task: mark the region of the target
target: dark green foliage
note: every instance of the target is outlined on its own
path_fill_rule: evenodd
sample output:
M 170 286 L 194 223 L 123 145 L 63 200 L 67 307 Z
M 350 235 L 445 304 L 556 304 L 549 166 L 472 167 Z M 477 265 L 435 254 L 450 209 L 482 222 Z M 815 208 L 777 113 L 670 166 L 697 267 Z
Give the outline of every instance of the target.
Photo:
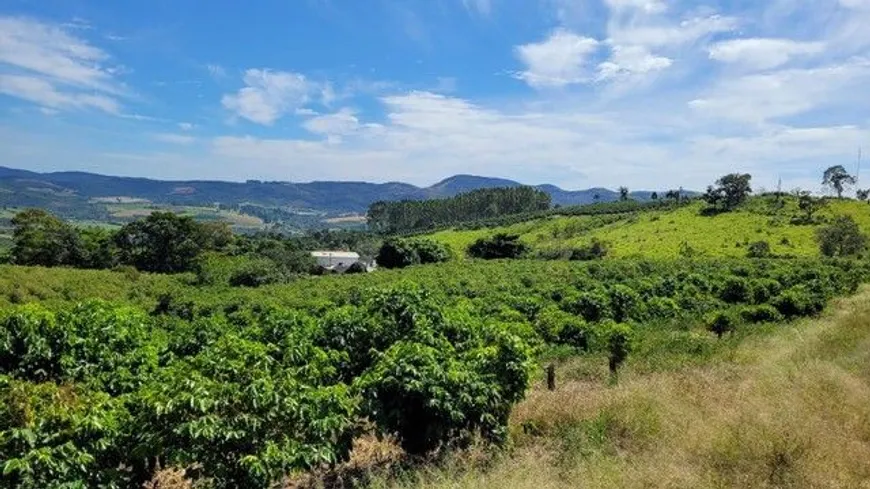
M 587 261 L 606 258 L 609 246 L 604 242 L 594 238 L 591 243 L 587 246 L 572 250 L 569 260 L 577 261 Z
M 822 255 L 830 257 L 845 257 L 857 255 L 866 250 L 868 238 L 861 231 L 858 225 L 851 216 L 839 216 L 829 225 L 821 228 L 817 230 L 817 239 Z
M 746 306 L 740 310 L 740 316 L 743 321 L 749 323 L 770 323 L 782 321 L 784 317 L 775 307 L 769 304 L 760 304 L 762 305 Z
M 220 487 L 264 487 L 295 471 L 346 460 L 350 451 L 357 407 L 348 385 L 333 383 L 328 368 L 318 364 L 317 357 L 326 355 L 304 344 L 280 344 L 292 352 L 281 351 L 278 345 L 253 341 L 230 335 L 221 338 L 194 357 L 180 359 L 161 371 L 157 379 L 142 391 L 139 424 L 135 452 L 141 456 L 158 457 L 168 463 L 183 466 L 200 463 L 204 475 L 215 480 Z
M 630 327 L 624 324 L 614 324 L 608 326 L 606 331 L 608 360 L 608 364 L 611 375 L 616 375 L 618 370 L 628 357 L 632 347 L 633 332 Z
M 629 200 L 629 190 L 626 186 L 622 186 L 618 188 L 619 196 L 619 200 L 621 201 L 625 201 Z
M 468 247 L 468 255 L 474 258 L 491 259 L 511 259 L 520 258 L 528 252 L 528 246 L 519 241 L 519 236 L 500 233 L 488 238 L 480 238 Z
M 831 167 L 830 167 L 824 172 L 822 184 L 828 186 L 836 192 L 838 198 L 841 198 L 846 186 L 856 184 L 856 179 L 848 173 L 842 165 L 836 165 Z
M 356 274 L 367 273 L 367 267 L 361 262 L 355 262 L 343 273 L 348 274 Z
M 370 229 L 382 233 L 387 234 L 428 229 L 449 224 L 499 217 L 505 215 L 519 214 L 547 210 L 550 206 L 550 196 L 545 192 L 529 187 L 517 187 L 474 190 L 451 198 L 419 201 L 375 202 L 369 208 L 367 216 Z
M 569 311 L 580 316 L 587 321 L 592 322 L 596 322 L 601 321 L 612 316 L 609 297 L 603 293 L 594 291 L 582 292 L 568 302 L 563 306 Z
M 413 265 L 437 263 L 449 260 L 450 254 L 446 246 L 433 240 L 422 238 L 407 239 L 399 238 L 392 238 L 385 241 L 379 250 L 376 260 L 379 266 L 390 269 L 395 268 L 402 268 Z
M 798 207 L 802 214 L 797 216 L 792 219 L 792 224 L 803 224 L 810 225 L 816 223 L 815 215 L 822 209 L 828 205 L 828 201 L 823 198 L 814 197 L 809 191 L 797 191 L 798 203 Z
M 771 256 L 771 249 L 770 244 L 766 241 L 757 241 L 752 243 L 748 246 L 747 253 L 747 258 L 767 258 Z
M 639 294 L 630 287 L 622 284 L 616 284 L 609 291 L 609 301 L 614 320 L 618 322 L 624 322 L 630 319 L 641 320 L 643 315 L 641 311 L 643 305 Z
M 286 278 L 271 260 L 265 259 L 251 259 L 242 264 L 239 268 L 231 272 L 228 280 L 229 286 L 257 287 L 274 283 L 278 283 L 286 280 Z
M 388 347 L 358 380 L 370 415 L 385 432 L 396 433 L 404 449 L 412 454 L 423 454 L 447 443 L 468 441 L 476 432 L 493 441 L 504 441 L 511 406 L 523 397 L 529 382 L 531 351 L 521 338 L 502 326 L 486 324 L 475 324 L 463 315 L 446 318 L 436 312 L 419 291 L 411 288 L 392 290 L 375 299 L 368 305 L 387 319 Z
M 131 265 L 141 270 L 164 273 L 174 273 L 192 270 L 200 253 L 210 249 L 221 242 L 215 240 L 215 230 L 197 223 L 191 217 L 183 216 L 168 212 L 154 212 L 145 219 L 132 222 L 119 230 L 115 237 L 115 242 L 120 252 L 120 262 Z
M 0 375 L 0 487 L 31 489 L 63 487 L 135 487 L 134 476 L 120 467 L 124 454 L 118 450 L 129 427 L 130 417 L 123 400 L 76 385 L 58 385 L 52 382 L 34 383 Z
M 748 280 L 741 277 L 728 277 L 722 285 L 719 294 L 720 299 L 731 304 L 751 302 L 752 297 L 752 289 Z
M 786 318 L 792 318 L 804 316 L 809 316 L 821 311 L 824 306 L 824 301 L 817 296 L 815 296 L 803 286 L 796 286 L 784 291 L 772 301 L 772 305 Z
M 735 330 L 739 322 L 733 313 L 729 311 L 720 311 L 712 315 L 707 322 L 707 326 L 708 330 L 716 334 L 720 338 L 725 334 Z
M 745 201 L 748 197 L 752 190 L 750 185 L 751 175 L 747 174 L 738 174 L 736 173 L 723 176 L 716 181 L 716 186 L 709 186 L 703 198 L 709 205 L 711 210 L 725 212 L 733 210 Z
M 13 234 L 13 247 L 11 253 L 11 259 L 13 263 L 24 265 L 55 266 L 74 266 L 82 262 L 84 252 L 80 238 L 73 228 L 51 214 L 41 209 L 27 209 L 17 214 L 11 221 L 14 227 Z

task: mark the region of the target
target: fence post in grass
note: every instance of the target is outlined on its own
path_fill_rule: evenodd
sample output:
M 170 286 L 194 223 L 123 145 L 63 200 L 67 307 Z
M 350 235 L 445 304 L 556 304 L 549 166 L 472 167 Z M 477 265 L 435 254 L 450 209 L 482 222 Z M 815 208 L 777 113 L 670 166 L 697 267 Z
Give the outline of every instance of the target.
M 553 391 L 556 389 L 555 366 L 551 363 L 547 368 L 547 384 L 548 390 Z

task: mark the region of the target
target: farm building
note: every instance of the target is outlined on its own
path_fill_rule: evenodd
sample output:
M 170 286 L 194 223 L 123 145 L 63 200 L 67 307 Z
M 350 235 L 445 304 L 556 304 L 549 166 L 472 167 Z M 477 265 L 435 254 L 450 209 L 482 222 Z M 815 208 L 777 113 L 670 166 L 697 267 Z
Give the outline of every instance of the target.
M 360 260 L 360 255 L 354 252 L 338 251 L 314 251 L 310 254 L 316 259 L 318 265 L 324 268 L 331 270 L 335 269 L 341 271 L 349 267 Z

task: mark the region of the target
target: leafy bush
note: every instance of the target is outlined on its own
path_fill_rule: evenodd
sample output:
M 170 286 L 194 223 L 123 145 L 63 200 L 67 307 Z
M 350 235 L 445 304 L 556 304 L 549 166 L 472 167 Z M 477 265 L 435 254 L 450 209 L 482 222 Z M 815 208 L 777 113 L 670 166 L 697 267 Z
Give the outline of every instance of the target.
M 728 303 L 732 303 L 733 304 L 750 302 L 752 298 L 752 290 L 748 280 L 741 277 L 732 277 L 727 278 L 720 288 L 719 295 L 720 299 Z
M 519 258 L 528 253 L 528 246 L 519 241 L 519 235 L 511 235 L 503 234 L 497 234 L 489 238 L 480 238 L 468 247 L 468 255 L 475 258 L 490 259 Z
M 590 292 L 583 292 L 577 295 L 572 302 L 567 303 L 563 306 L 569 312 L 580 315 L 583 319 L 589 322 L 597 322 L 612 317 L 609 297 L 603 293 L 592 291 Z
M 842 257 L 858 255 L 866 249 L 868 239 L 866 235 L 862 234 L 858 225 L 851 216 L 840 216 L 835 219 L 833 223 L 817 230 L 817 239 L 822 255 L 830 257 Z
M 605 258 L 608 253 L 609 246 L 604 242 L 594 238 L 588 246 L 574 249 L 571 254 L 569 259 L 573 261 L 587 261 Z
M 721 311 L 712 315 L 707 321 L 707 329 L 717 335 L 720 339 L 724 334 L 729 333 L 735 330 L 739 322 L 733 313 L 729 311 Z
M 815 296 L 802 286 L 797 286 L 786 290 L 773 300 L 772 305 L 786 318 L 792 318 L 812 315 L 820 311 L 824 308 L 824 300 L 817 296 Z
M 276 267 L 275 263 L 265 259 L 253 259 L 247 261 L 231 272 L 228 280 L 229 286 L 240 287 L 259 287 L 265 285 L 282 282 L 285 278 Z
M 421 238 L 409 239 L 392 238 L 385 241 L 381 247 L 376 258 L 378 265 L 387 268 L 403 268 L 411 265 L 436 263 L 448 261 L 450 257 L 450 253 L 446 246 L 433 240 Z
M 769 304 L 760 304 L 762 305 L 744 306 L 740 311 L 740 316 L 743 321 L 749 323 L 770 323 L 782 321 L 784 317 L 777 309 L 777 308 Z
M 757 241 L 750 244 L 747 250 L 747 258 L 767 258 L 772 255 L 770 246 L 767 241 Z
M 3 475 L 0 484 L 4 487 L 34 489 L 50 487 L 132 487 L 133 475 L 122 468 L 120 463 L 126 454 L 122 447 L 130 420 L 122 399 L 116 398 L 75 385 L 59 385 L 52 382 L 38 383 L 7 378 L 0 375 L 0 457 Z
M 613 319 L 620 323 L 631 319 L 643 319 L 643 315 L 641 311 L 643 305 L 639 295 L 636 291 L 626 285 L 616 284 L 609 291 L 609 296 Z

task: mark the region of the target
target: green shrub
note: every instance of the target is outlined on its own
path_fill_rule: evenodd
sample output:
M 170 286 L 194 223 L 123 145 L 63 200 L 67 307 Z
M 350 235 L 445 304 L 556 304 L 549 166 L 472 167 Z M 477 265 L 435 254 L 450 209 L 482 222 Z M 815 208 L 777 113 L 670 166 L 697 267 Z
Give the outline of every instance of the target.
M 265 285 L 283 282 L 285 278 L 276 267 L 275 263 L 267 259 L 255 259 L 247 261 L 231 272 L 228 279 L 228 285 L 235 287 L 259 287 Z
M 728 311 L 721 311 L 712 315 L 707 321 L 707 329 L 715 334 L 720 338 L 727 333 L 733 332 L 736 328 L 739 322 L 732 312 Z
M 612 317 L 609 297 L 601 292 L 580 292 L 573 301 L 562 305 L 569 312 L 579 315 L 585 320 L 589 322 L 597 322 Z
M 732 276 L 726 279 L 719 292 L 719 298 L 724 301 L 731 304 L 744 303 L 749 303 L 752 299 L 752 291 L 749 283 L 745 278 Z
M 858 225 L 851 216 L 838 216 L 830 225 L 817 229 L 817 240 L 819 244 L 821 255 L 829 257 L 842 257 L 858 255 L 867 249 L 868 237 L 862 233 Z
M 786 318 L 793 318 L 812 315 L 820 311 L 824 308 L 824 300 L 812 294 L 804 286 L 796 286 L 782 292 L 773 300 L 772 305 Z
M 740 316 L 744 322 L 751 323 L 772 323 L 781 321 L 785 318 L 777 309 L 777 308 L 769 304 L 760 304 L 762 305 L 744 306 L 740 311 Z
M 528 251 L 528 246 L 519 241 L 519 235 L 510 235 L 501 233 L 488 238 L 480 238 L 468 247 L 468 255 L 474 258 L 491 259 L 518 258 L 524 256 Z
M 624 322 L 630 319 L 643 319 L 643 315 L 641 311 L 642 306 L 642 302 L 638 293 L 630 287 L 620 284 L 616 284 L 608 291 L 613 318 L 618 322 Z
M 423 238 L 407 239 L 392 238 L 385 241 L 381 247 L 376 258 L 378 265 L 385 268 L 403 268 L 411 265 L 436 263 L 448 261 L 450 257 L 449 249 L 444 245 L 433 240 Z
M 771 256 L 771 247 L 767 241 L 758 241 L 750 244 L 747 251 L 747 258 L 767 258 Z
M 35 489 L 53 487 L 134 487 L 134 476 L 119 463 L 127 455 L 124 442 L 130 426 L 130 417 L 124 406 L 124 400 L 74 385 L 59 385 L 52 382 L 40 383 L 5 378 L 0 374 L 0 462 L 2 469 L 1 487 Z
M 591 243 L 587 246 L 572 250 L 571 254 L 569 259 L 573 261 L 587 261 L 605 258 L 607 256 L 609 247 L 606 243 L 594 238 Z

